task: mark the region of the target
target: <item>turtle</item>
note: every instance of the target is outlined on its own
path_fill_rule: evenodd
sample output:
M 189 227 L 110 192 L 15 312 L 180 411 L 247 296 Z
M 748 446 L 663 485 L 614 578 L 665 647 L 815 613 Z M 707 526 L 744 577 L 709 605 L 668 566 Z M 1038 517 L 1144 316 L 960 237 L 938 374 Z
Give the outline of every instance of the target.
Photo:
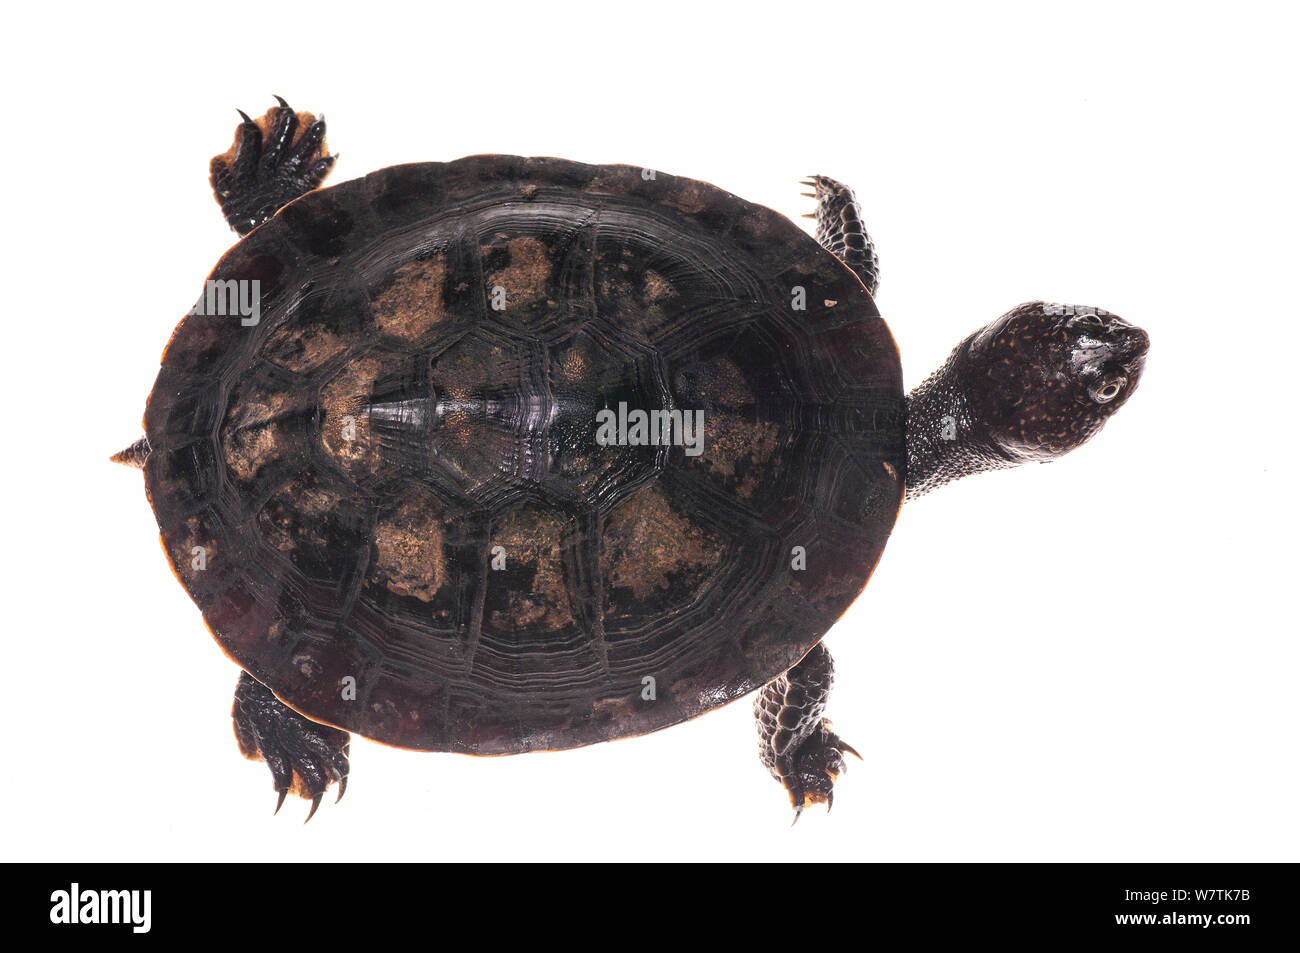
M 835 670 L 823 638 L 869 583 L 903 503 L 969 474 L 1055 459 L 1088 441 L 1136 390 L 1149 345 L 1144 331 L 1104 309 L 1035 301 L 1017 306 L 960 341 L 940 368 L 906 394 L 895 340 L 876 306 L 879 260 L 853 190 L 823 174 L 805 178 L 816 232 L 707 182 L 634 166 L 500 155 L 395 165 L 331 187 L 325 119 L 278 102 L 256 121 L 243 112 L 230 149 L 210 160 L 210 186 L 238 240 L 219 261 L 168 342 L 144 413 L 144 436 L 112 459 L 141 468 L 167 560 L 223 652 L 240 667 L 231 717 L 239 751 L 269 766 L 278 812 L 290 791 L 310 801 L 309 821 L 331 786 L 347 790 L 351 734 L 407 749 L 491 756 L 564 749 L 659 731 L 751 694 L 761 761 L 799 813 L 812 804 L 829 805 L 851 748 L 825 716 Z

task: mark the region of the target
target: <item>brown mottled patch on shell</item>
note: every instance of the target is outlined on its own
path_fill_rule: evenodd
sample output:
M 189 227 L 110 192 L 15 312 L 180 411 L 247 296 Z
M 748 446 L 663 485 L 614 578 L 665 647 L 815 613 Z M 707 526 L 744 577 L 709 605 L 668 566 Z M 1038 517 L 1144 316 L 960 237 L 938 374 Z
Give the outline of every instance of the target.
M 263 539 L 280 553 L 291 553 L 305 543 L 321 547 L 329 544 L 320 528 L 324 517 L 338 508 L 342 501 L 337 493 L 319 485 L 311 474 L 304 474 L 279 489 L 271 496 L 258 514 L 257 519 Z
M 446 354 L 437 361 L 434 371 L 435 384 L 441 394 L 458 401 L 465 401 L 480 393 L 492 380 L 492 370 L 484 361 L 497 361 L 504 357 L 506 352 L 501 346 L 493 344 L 489 349 L 460 350 Z
M 226 430 L 242 430 L 273 422 L 290 410 L 293 404 L 292 396 L 286 393 L 255 389 L 250 392 L 239 393 L 238 398 L 230 402 L 225 426 Z
M 676 295 L 676 291 L 670 282 L 659 273 L 650 269 L 645 269 L 643 281 L 644 296 L 651 304 L 659 304 Z
M 722 406 L 733 410 L 754 403 L 755 397 L 739 367 L 731 360 L 721 356 L 708 362 L 708 380 L 703 387 L 704 391 Z
M 376 325 L 381 332 L 409 341 L 417 340 L 433 328 L 447 316 L 443 300 L 443 288 L 447 274 L 446 256 L 438 255 L 431 258 L 411 262 L 395 270 L 391 282 L 373 299 L 371 311 Z
M 332 511 L 338 507 L 342 501 L 340 496 L 336 493 L 323 487 L 312 484 L 300 487 L 296 496 L 296 505 L 298 509 L 309 516 L 318 517 Z
M 643 279 L 631 269 L 633 257 L 629 249 L 615 246 L 601 248 L 597 256 L 595 270 L 595 282 L 598 309 L 618 325 L 621 334 L 632 340 L 648 339 L 666 323 L 672 310 L 670 302 L 674 289 L 668 295 L 657 298 L 650 297 L 651 286 L 663 290 L 648 271 Z
M 508 613 L 494 613 L 493 622 L 496 627 L 535 626 L 545 629 L 561 629 L 573 623 L 573 618 L 561 562 L 561 544 L 565 523 L 554 514 L 539 510 L 525 509 L 508 513 L 492 531 L 491 546 L 502 546 L 508 567 L 529 570 L 534 574 L 529 590 L 510 588 L 508 596 Z M 497 578 L 495 572 L 489 579 Z
M 374 530 L 375 560 L 373 570 L 385 577 L 385 584 L 390 591 L 402 596 L 414 597 L 426 602 L 432 602 L 447 577 L 446 557 L 443 550 L 442 513 L 434 498 L 426 493 L 418 493 L 403 501 L 396 509 L 380 517 Z
M 288 393 L 268 392 L 255 388 L 248 392 L 239 394 L 237 399 L 231 401 L 227 417 L 221 431 L 222 450 L 227 467 L 236 478 L 242 481 L 250 480 L 270 461 L 280 455 L 288 442 L 280 432 L 279 420 L 291 407 L 292 401 Z
M 736 477 L 738 470 L 743 470 L 746 478 L 736 490 L 740 495 L 747 498 L 752 494 L 754 484 L 752 478 L 771 458 L 776 448 L 781 432 L 779 425 L 769 421 L 751 421 L 732 414 L 720 414 L 706 421 L 705 450 L 699 458 L 709 471 L 726 478 Z
M 671 576 L 684 572 L 706 570 L 717 565 L 723 556 L 722 544 L 718 539 L 676 511 L 657 486 L 649 485 L 611 511 L 606 519 L 601 549 L 602 574 L 610 587 L 631 589 L 636 599 L 644 599 L 669 586 Z
M 362 466 L 372 469 L 377 466 L 377 455 L 371 446 L 369 420 L 366 408 L 381 363 L 375 358 L 365 358 L 348 364 L 341 374 L 323 387 L 321 402 L 322 421 L 321 440 L 328 453 L 346 469 Z
M 637 290 L 627 275 L 628 267 L 625 263 L 617 263 L 609 260 L 610 256 L 602 255 L 598 267 L 598 288 L 600 293 L 611 300 L 622 300 L 627 302 L 630 308 L 638 299 Z
M 485 274 L 485 281 L 489 294 L 495 286 L 504 288 L 506 293 L 506 311 L 515 306 L 535 303 L 546 298 L 548 281 L 551 271 L 550 249 L 541 240 L 529 237 L 518 237 L 504 242 L 504 247 L 508 250 L 509 260 L 506 266 Z M 481 250 L 484 255 L 502 245 L 491 244 L 482 246 Z
M 251 479 L 265 464 L 278 455 L 279 443 L 273 425 L 265 425 L 247 429 L 223 434 L 222 445 L 227 466 L 238 479 L 245 481 Z
M 312 371 L 342 354 L 349 346 L 349 341 L 341 335 L 315 324 L 303 324 L 293 321 L 288 321 L 273 332 L 267 340 L 266 355 L 269 360 L 289 371 L 299 373 Z

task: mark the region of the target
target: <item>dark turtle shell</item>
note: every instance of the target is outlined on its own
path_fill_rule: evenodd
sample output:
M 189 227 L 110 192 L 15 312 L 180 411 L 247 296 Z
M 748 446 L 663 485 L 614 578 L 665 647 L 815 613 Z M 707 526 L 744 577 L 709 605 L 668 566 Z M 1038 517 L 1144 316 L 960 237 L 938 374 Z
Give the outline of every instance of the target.
M 629 167 L 479 155 L 455 162 L 401 165 L 301 197 L 237 244 L 218 264 L 209 281 L 258 282 L 260 315 L 190 314 L 173 335 L 147 408 L 147 487 L 169 559 L 224 651 L 293 708 L 314 719 L 401 747 L 492 754 L 576 746 L 669 726 L 755 690 L 802 658 L 862 591 L 889 537 L 903 493 L 904 454 L 900 363 L 891 335 L 857 277 L 786 218 L 705 183 Z M 636 443 L 635 414 L 627 443 L 597 442 L 598 412 L 619 409 L 703 412 L 704 448 Z

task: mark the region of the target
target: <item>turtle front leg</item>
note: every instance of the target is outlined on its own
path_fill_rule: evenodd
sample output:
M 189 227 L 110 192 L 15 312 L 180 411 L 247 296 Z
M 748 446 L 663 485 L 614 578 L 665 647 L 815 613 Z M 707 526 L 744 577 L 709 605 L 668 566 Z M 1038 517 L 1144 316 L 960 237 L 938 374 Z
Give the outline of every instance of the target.
M 835 779 L 845 770 L 844 752 L 860 757 L 857 752 L 836 734 L 823 714 L 833 682 L 833 661 L 829 652 L 820 642 L 795 666 L 760 690 L 754 701 L 753 708 L 759 739 L 760 758 L 771 774 L 786 788 L 794 808 L 796 822 L 804 807 L 819 803 L 832 804 Z
M 879 263 L 874 245 L 863 222 L 862 214 L 853 192 L 850 188 L 826 176 L 815 175 L 801 184 L 815 188 L 815 192 L 804 194 L 817 200 L 818 206 L 815 214 L 805 216 L 816 220 L 816 240 L 842 261 L 860 278 L 873 298 L 879 286 Z
M 243 121 L 237 128 L 233 145 L 227 152 L 213 158 L 210 164 L 210 181 L 216 198 L 228 223 L 241 237 L 268 220 L 283 206 L 320 186 L 331 169 L 336 157 L 328 154 L 325 142 L 326 125 L 323 117 L 317 118 L 306 112 L 295 112 L 281 97 L 276 97 L 279 103 L 256 121 L 240 111 Z
M 289 792 L 313 801 L 307 821 L 314 815 L 329 784 L 337 782 L 339 786 L 337 800 L 341 800 L 347 786 L 350 734 L 338 729 L 312 721 L 280 702 L 272 692 L 246 672 L 242 672 L 237 686 L 232 714 L 235 734 L 241 753 L 251 760 L 264 760 L 269 767 L 278 796 L 275 812 L 279 810 Z

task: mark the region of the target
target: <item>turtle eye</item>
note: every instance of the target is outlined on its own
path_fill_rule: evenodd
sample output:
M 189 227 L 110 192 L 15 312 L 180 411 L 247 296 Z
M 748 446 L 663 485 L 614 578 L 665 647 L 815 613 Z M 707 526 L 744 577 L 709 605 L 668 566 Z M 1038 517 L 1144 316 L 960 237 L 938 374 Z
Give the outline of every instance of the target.
M 1092 388 L 1092 397 L 1099 403 L 1105 403 L 1109 402 L 1119 395 L 1127 382 L 1127 378 L 1122 375 L 1107 378 Z

